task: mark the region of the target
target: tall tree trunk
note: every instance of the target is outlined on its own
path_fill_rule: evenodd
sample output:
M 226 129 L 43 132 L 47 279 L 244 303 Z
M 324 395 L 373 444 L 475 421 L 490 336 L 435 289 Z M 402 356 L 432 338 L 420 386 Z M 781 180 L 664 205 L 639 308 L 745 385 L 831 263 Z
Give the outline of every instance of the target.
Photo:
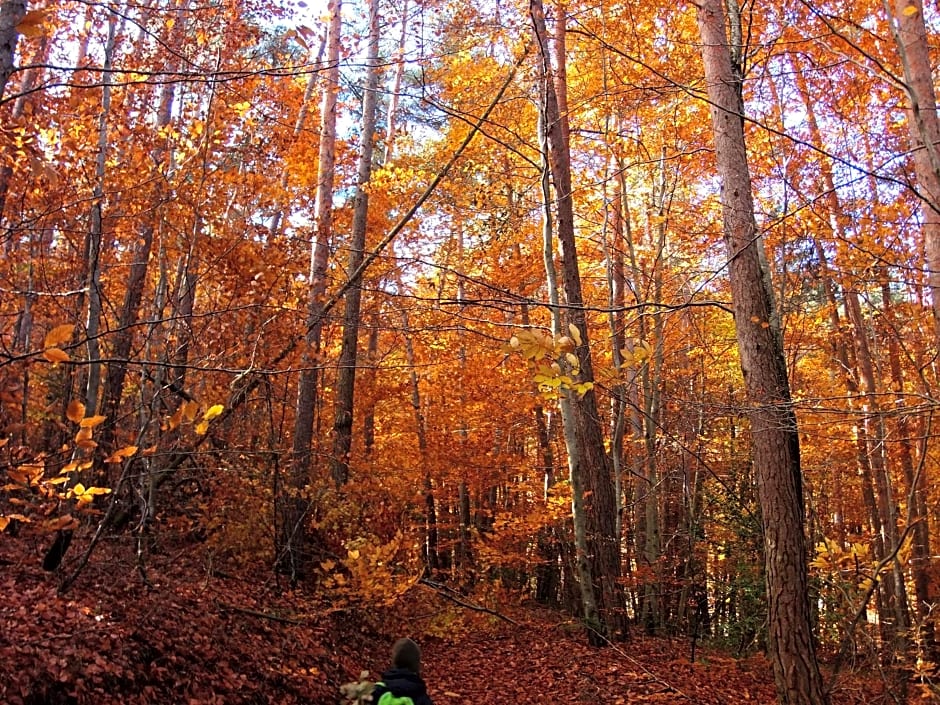
M 743 375 L 750 405 L 749 418 L 758 495 L 762 511 L 767 586 L 769 648 L 780 702 L 786 705 L 818 705 L 827 702 L 816 658 L 810 619 L 798 429 L 791 401 L 782 341 L 771 290 L 761 262 L 743 128 L 742 75 L 732 64 L 722 0 L 703 0 L 696 6 L 721 189 L 721 199 L 736 331 Z
M 379 70 L 379 13 L 378 0 L 369 0 L 368 25 L 369 25 L 366 75 L 363 88 L 362 119 L 355 200 L 347 270 L 354 279 L 346 293 L 343 323 L 343 334 L 337 374 L 333 448 L 330 464 L 332 477 L 337 486 L 345 484 L 349 477 L 349 456 L 352 445 L 352 435 L 355 379 L 356 372 L 361 301 L 361 274 L 355 275 L 364 259 L 369 205 L 367 186 L 371 177 L 376 121 L 376 110 Z
M 318 403 L 318 373 L 321 365 L 322 311 L 326 287 L 328 261 L 333 227 L 332 220 L 337 110 L 337 99 L 339 88 L 339 61 L 342 27 L 341 20 L 342 0 L 332 0 L 329 5 L 330 21 L 327 36 L 327 68 L 325 73 L 321 103 L 317 185 L 315 197 L 314 230 L 315 237 L 311 247 L 306 327 L 295 411 L 290 466 L 287 479 L 287 488 L 280 488 L 276 495 L 277 513 L 279 520 L 275 539 L 276 549 L 275 570 L 295 581 L 302 577 L 306 569 L 307 539 L 305 523 L 307 503 L 301 496 L 311 477 L 311 457 L 315 416 Z
M 922 202 L 923 228 L 927 269 L 927 281 L 930 291 L 935 330 L 935 334 L 940 342 L 940 126 L 922 0 L 893 0 L 894 11 L 891 26 L 902 64 L 909 104 L 909 124 L 919 196 Z M 888 0 L 883 0 L 890 16 Z
M 86 278 L 87 313 L 84 334 L 87 340 L 86 347 L 88 365 L 84 385 L 84 401 L 88 414 L 97 414 L 101 380 L 101 369 L 99 335 L 100 320 L 102 311 L 100 272 L 100 261 L 103 239 L 103 207 L 106 166 L 109 144 L 108 122 L 110 118 L 111 92 L 113 77 L 110 71 L 114 52 L 118 16 L 110 11 L 108 18 L 108 32 L 105 48 L 103 69 L 101 110 L 98 120 L 97 148 L 95 173 L 89 230 L 85 241 L 84 254 Z
M 574 536 L 574 572 L 579 591 L 580 605 L 585 623 L 593 630 L 589 632 L 589 638 L 592 642 L 601 643 L 595 630 L 603 631 L 588 542 L 588 522 L 584 501 L 585 484 L 583 476 L 580 442 L 576 430 L 576 420 L 570 390 L 563 390 L 559 402 L 563 433 L 567 456 L 572 497 L 572 517 Z M 550 90 L 547 76 L 542 75 L 543 101 L 540 107 L 539 134 L 542 156 L 542 170 L 541 183 L 543 214 L 543 255 L 552 320 L 552 330 L 556 337 L 562 334 L 563 327 L 560 306 L 559 288 L 554 260 L 554 231 L 551 205 L 550 172 L 548 152 L 544 94 Z
M 578 452 L 573 459 L 577 466 L 572 471 L 572 478 L 584 478 L 585 504 L 586 529 L 591 557 L 591 571 L 600 588 L 598 606 L 600 620 L 595 626 L 599 633 L 598 638 L 608 635 L 622 637 L 627 635 L 623 609 L 622 590 L 618 581 L 620 574 L 620 545 L 616 530 L 616 500 L 610 462 L 606 452 L 593 383 L 594 378 L 575 241 L 574 216 L 569 149 L 559 111 L 548 50 L 544 11 L 541 0 L 530 0 L 530 14 L 539 48 L 539 76 L 542 86 L 545 137 L 550 171 L 554 187 L 558 237 L 562 258 L 562 276 L 567 307 L 566 323 L 579 333 L 574 352 L 578 359 L 581 381 L 591 386 L 579 395 L 570 390 L 567 396 L 570 401 Z M 572 484 L 575 495 L 580 491 Z
M 858 292 L 849 285 L 844 289 L 845 309 L 854 334 L 851 341 L 843 340 L 825 249 L 816 241 L 816 248 L 824 278 L 824 285 L 830 307 L 830 320 L 836 345 L 835 353 L 852 402 L 856 397 L 862 401 L 863 422 L 857 430 L 857 455 L 863 486 L 863 497 L 870 519 L 877 559 L 882 559 L 896 550 L 899 538 L 896 505 L 887 459 L 885 419 L 878 400 L 879 394 L 867 329 L 863 318 Z M 903 574 L 898 562 L 894 561 L 888 576 L 880 581 L 877 596 L 879 623 L 883 639 L 894 646 L 881 652 L 888 662 L 898 657 L 897 649 L 905 649 L 904 636 L 909 620 Z M 841 205 L 830 161 L 822 159 L 820 169 L 828 214 L 828 226 L 835 242 L 843 241 L 851 230 Z M 807 113 L 807 122 L 812 140 L 821 148 L 825 147 L 805 79 L 800 71 L 794 71 L 795 82 Z M 854 342 L 856 366 L 849 359 L 846 342 Z M 852 371 L 857 370 L 860 386 Z
M 104 49 L 101 109 L 98 120 L 97 150 L 95 164 L 95 181 L 92 192 L 92 201 L 88 230 L 84 244 L 84 260 L 87 301 L 84 336 L 86 340 L 87 366 L 83 373 L 85 379 L 78 381 L 84 388 L 82 392 L 87 415 L 93 415 L 97 412 L 101 374 L 99 331 L 102 308 L 100 284 L 100 262 L 103 234 L 103 206 L 108 148 L 108 123 L 110 116 L 112 77 L 111 69 L 116 41 L 118 18 L 116 13 L 112 11 L 108 13 L 108 32 Z M 42 566 L 49 571 L 58 568 L 71 543 L 73 533 L 71 529 L 59 530 L 54 541 L 47 550 Z M 77 446 L 73 454 L 76 458 L 89 452 Z M 106 481 L 103 477 L 103 472 L 98 470 L 100 477 L 93 480 L 82 478 L 88 481 Z M 80 297 L 79 306 L 84 305 L 84 297 Z

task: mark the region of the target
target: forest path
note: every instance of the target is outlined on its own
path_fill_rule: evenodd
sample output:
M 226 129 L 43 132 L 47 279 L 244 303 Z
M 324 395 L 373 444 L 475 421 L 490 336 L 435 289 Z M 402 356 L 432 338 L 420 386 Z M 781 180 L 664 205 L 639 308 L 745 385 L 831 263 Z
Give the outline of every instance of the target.
M 605 648 L 592 648 L 582 634 L 568 632 L 562 625 L 522 624 L 497 636 L 470 635 L 454 643 L 429 643 L 426 647 L 426 677 L 436 705 L 464 703 L 513 703 L 520 705 L 550 702 L 579 703 L 694 703 L 698 705 L 725 705 L 729 703 L 774 703 L 774 690 L 769 664 L 761 658 L 739 660 L 709 652 L 698 656 L 694 665 L 690 661 L 688 640 L 640 638 Z M 848 699 L 839 703 L 864 702 Z
M 773 705 L 777 702 L 771 667 L 762 655 L 738 659 L 708 648 L 697 648 L 695 662 L 691 664 L 689 639 L 668 639 L 636 635 L 629 641 L 602 648 L 590 647 L 584 634 L 568 622 L 558 623 L 559 616 L 546 612 L 523 614 L 513 613 L 528 620 L 513 626 L 503 624 L 488 633 L 471 631 L 450 641 L 428 640 L 424 643 L 426 680 L 435 705 L 474 703 L 478 705 L 541 705 L 546 702 L 611 704 L 662 703 L 705 705 L 734 705 L 750 703 Z M 832 693 L 832 705 L 871 705 L 884 697 L 877 681 L 846 673 Z

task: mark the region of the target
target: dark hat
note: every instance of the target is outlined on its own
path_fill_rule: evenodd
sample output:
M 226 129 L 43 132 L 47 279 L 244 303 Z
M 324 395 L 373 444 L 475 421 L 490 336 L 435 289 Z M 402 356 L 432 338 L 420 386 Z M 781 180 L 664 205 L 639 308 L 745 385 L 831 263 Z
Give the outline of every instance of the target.
M 401 638 L 392 646 L 392 662 L 394 667 L 409 670 L 419 674 L 421 666 L 421 651 L 416 642 L 409 638 Z

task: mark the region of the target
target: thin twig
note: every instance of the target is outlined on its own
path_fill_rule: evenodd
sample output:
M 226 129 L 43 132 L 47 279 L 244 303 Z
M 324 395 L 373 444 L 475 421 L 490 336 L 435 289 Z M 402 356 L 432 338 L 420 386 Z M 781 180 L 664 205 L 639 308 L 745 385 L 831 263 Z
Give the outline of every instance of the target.
M 452 590 L 446 586 L 423 578 L 418 582 L 432 588 L 441 596 L 461 606 L 471 610 L 486 613 L 494 616 L 515 626 L 521 626 L 520 623 L 505 615 L 486 607 L 468 602 L 452 594 Z

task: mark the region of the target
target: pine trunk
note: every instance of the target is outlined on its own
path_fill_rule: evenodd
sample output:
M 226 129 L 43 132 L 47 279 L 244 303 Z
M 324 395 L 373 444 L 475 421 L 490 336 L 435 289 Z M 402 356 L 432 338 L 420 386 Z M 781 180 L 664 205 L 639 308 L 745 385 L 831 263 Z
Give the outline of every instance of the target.
M 733 69 L 722 0 L 704 0 L 696 6 L 719 173 L 726 248 L 728 257 L 736 332 L 743 375 L 748 396 L 754 466 L 763 520 L 768 606 L 769 655 L 772 661 L 780 703 L 787 705 L 818 705 L 827 702 L 816 658 L 810 619 L 798 429 L 791 401 L 781 335 L 767 276 L 762 267 L 745 144 L 740 72 Z

